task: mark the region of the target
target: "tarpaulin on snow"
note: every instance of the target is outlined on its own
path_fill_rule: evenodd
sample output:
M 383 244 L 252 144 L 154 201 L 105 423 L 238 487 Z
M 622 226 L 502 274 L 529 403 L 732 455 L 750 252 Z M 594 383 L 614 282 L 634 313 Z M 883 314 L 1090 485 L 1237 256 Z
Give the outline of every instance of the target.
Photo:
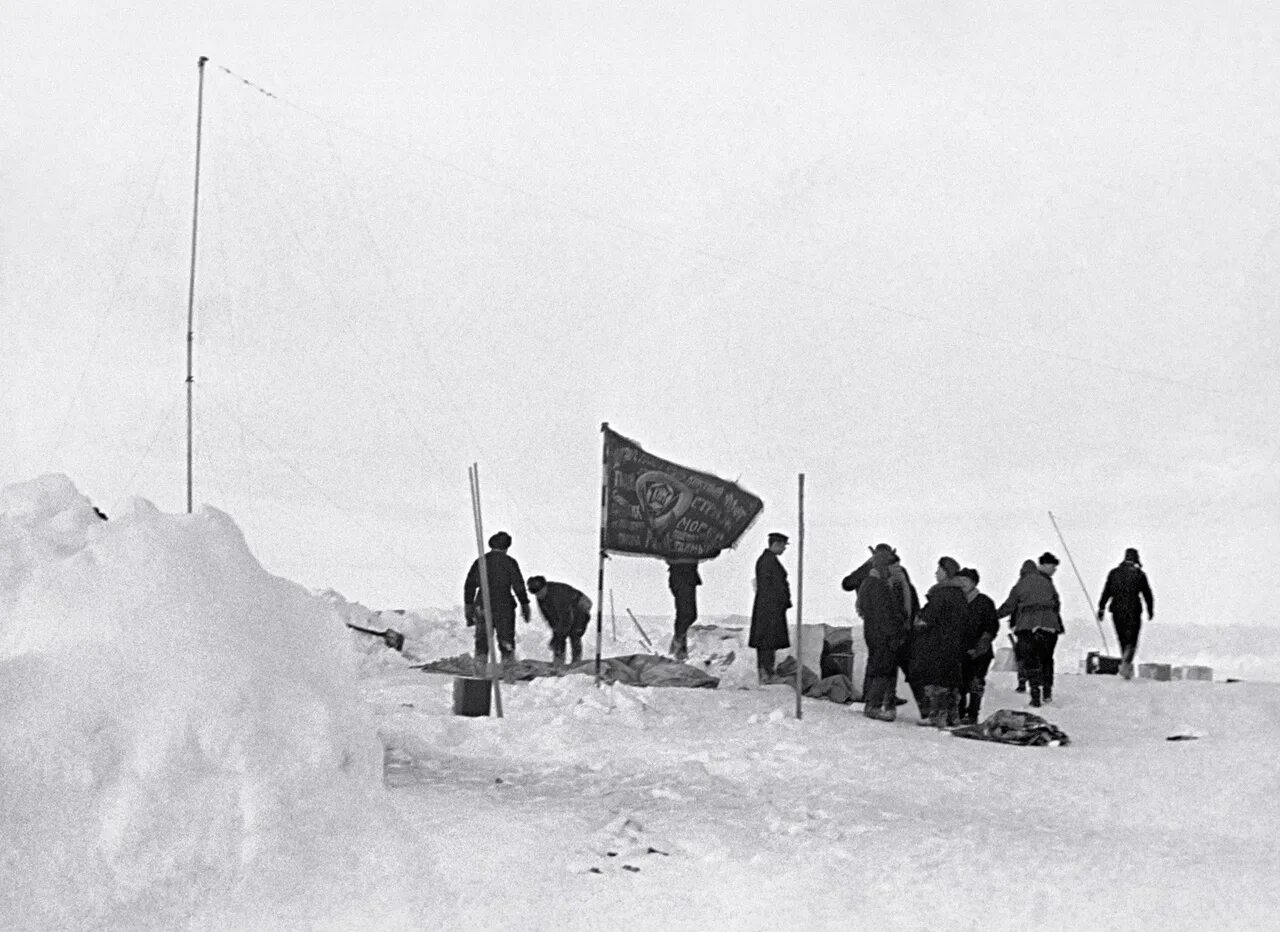
M 966 738 L 1027 746 L 1066 745 L 1070 743 L 1067 734 L 1040 716 L 1025 711 L 1000 709 L 980 723 L 950 728 L 951 734 Z
M 624 656 L 601 658 L 601 675 L 604 682 L 638 686 L 704 688 L 717 688 L 720 679 L 692 666 L 663 656 L 647 654 L 633 654 Z M 595 675 L 595 659 L 557 669 L 551 662 L 531 659 L 520 659 L 502 668 L 502 676 L 509 681 L 527 681 L 540 677 L 573 674 Z M 469 653 L 414 666 L 424 671 L 471 677 L 483 677 L 488 675 L 485 663 L 478 663 Z
M 850 676 L 839 674 L 820 677 L 806 666 L 802 668 L 801 681 L 801 689 L 802 695 L 812 698 L 826 699 L 839 704 L 846 704 L 857 701 Z M 793 657 L 786 657 L 776 665 L 774 683 L 789 681 L 793 686 L 797 663 Z

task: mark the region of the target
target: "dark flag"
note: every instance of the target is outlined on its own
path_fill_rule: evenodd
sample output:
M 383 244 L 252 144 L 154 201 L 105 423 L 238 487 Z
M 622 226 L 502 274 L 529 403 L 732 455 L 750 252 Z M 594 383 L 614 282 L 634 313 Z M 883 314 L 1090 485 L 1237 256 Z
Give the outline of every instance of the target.
M 604 465 L 607 484 L 602 529 L 602 550 L 675 559 L 711 559 L 726 547 L 733 547 L 764 507 L 760 499 L 731 482 L 652 456 L 632 441 L 604 427 Z

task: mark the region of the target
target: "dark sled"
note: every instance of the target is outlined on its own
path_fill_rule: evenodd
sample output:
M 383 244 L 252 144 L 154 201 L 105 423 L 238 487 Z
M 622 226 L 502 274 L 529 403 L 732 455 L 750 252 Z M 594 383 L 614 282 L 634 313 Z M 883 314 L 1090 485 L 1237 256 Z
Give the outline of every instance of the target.
M 1122 658 L 1107 656 L 1093 650 L 1086 655 L 1086 664 L 1085 673 L 1090 674 L 1115 675 L 1119 674 Z

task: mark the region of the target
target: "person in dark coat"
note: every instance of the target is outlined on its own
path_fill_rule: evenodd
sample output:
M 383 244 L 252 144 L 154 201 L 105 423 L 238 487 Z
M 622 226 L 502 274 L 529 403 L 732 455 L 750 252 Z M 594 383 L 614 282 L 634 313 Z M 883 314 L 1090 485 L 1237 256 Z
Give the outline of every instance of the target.
M 668 583 L 675 602 L 674 632 L 669 651 L 675 659 L 683 661 L 688 657 L 687 633 L 697 618 L 697 587 L 702 584 L 697 561 L 691 560 L 668 560 Z
M 965 595 L 968 607 L 964 638 L 965 651 L 961 658 L 962 670 L 962 686 L 959 705 L 959 716 L 962 724 L 976 724 L 979 718 L 982 701 L 985 691 L 986 677 L 993 659 L 993 640 L 999 633 L 999 625 L 993 600 L 978 590 L 979 574 L 976 569 L 963 568 L 957 575 Z
M 488 542 L 491 549 L 484 556 L 495 635 L 501 657 L 505 663 L 514 660 L 515 644 L 515 608 L 518 601 L 522 618 L 527 623 L 530 618 L 530 606 L 524 580 L 518 562 L 507 554 L 513 540 L 507 532 L 500 531 L 490 537 Z M 464 583 L 464 609 L 468 626 L 475 626 L 475 656 L 478 661 L 487 661 L 489 650 L 481 583 L 480 562 L 478 558 L 471 565 Z
M 918 597 L 894 549 L 885 543 L 871 548 L 871 557 L 842 580 L 842 589 L 857 592 L 855 608 L 863 623 L 863 633 L 868 653 L 863 687 L 864 715 L 877 720 L 892 721 L 896 718 L 896 684 L 900 653 L 908 638 L 911 623 L 919 609 Z
M 961 567 L 954 558 L 945 555 L 939 561 L 935 574 L 936 584 L 927 591 L 925 603 L 914 625 L 910 676 L 912 685 L 923 691 L 922 723 L 942 728 L 959 723 L 959 691 L 962 685 L 962 659 L 965 649 L 964 638 L 968 615 L 968 607 L 961 585 L 956 576 Z
M 774 531 L 768 535 L 768 545 L 758 558 L 755 565 L 755 589 L 748 646 L 756 650 L 759 679 L 762 685 L 771 682 L 774 677 L 776 651 L 790 646 L 786 612 L 792 605 L 787 572 L 778 558 L 788 546 L 788 536 Z
M 550 647 L 554 666 L 564 666 L 566 639 L 569 643 L 571 663 L 576 664 L 582 661 L 582 638 L 589 624 L 592 602 L 583 592 L 565 583 L 547 580 L 540 575 L 528 578 L 527 588 L 537 602 L 540 612 L 551 629 Z
M 1114 625 L 1121 650 L 1120 676 L 1130 680 L 1133 673 L 1133 662 L 1142 622 L 1142 601 L 1145 601 L 1148 620 L 1154 620 L 1154 598 L 1136 548 L 1127 548 L 1122 562 L 1108 573 L 1099 603 L 1097 614 L 1098 621 L 1102 621 L 1109 601 Z
M 1036 564 L 1027 559 L 1021 567 L 1019 580 L 997 612 L 998 618 L 1014 616 L 1015 649 L 1029 683 L 1031 706 L 1040 707 L 1043 701 L 1052 701 L 1054 680 L 1054 652 L 1058 638 L 1064 629 L 1060 614 L 1060 600 L 1051 578 L 1060 562 L 1052 553 L 1045 552 Z

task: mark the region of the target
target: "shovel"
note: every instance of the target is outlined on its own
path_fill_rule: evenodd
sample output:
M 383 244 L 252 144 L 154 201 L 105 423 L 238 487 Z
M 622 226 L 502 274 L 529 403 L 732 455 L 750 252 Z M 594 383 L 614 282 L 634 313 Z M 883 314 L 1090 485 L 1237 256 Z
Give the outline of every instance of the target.
M 392 649 L 398 652 L 402 650 L 405 639 L 403 634 L 399 632 L 389 628 L 384 631 L 378 631 L 369 629 L 352 624 L 348 622 L 347 627 L 357 631 L 382 638 L 388 648 Z

